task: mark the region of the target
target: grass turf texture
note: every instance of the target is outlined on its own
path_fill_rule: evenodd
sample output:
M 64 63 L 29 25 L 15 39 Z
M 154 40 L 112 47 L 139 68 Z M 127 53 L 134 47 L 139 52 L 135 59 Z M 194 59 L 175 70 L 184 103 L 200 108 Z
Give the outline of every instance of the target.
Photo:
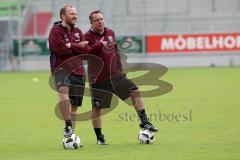
M 143 159 L 182 160 L 196 160 L 205 159 L 214 160 L 225 159 L 230 160 L 239 159 L 240 139 L 240 100 L 239 96 L 240 90 L 240 68 L 195 68 L 189 69 L 170 69 L 161 79 L 173 84 L 174 88 L 170 93 L 157 97 L 143 99 L 148 113 L 157 113 L 158 119 L 152 122 L 161 130 L 156 135 L 155 143 L 151 145 L 140 145 L 137 139 L 138 128 L 139 122 L 134 116 L 126 118 L 126 114 L 131 115 L 135 114 L 133 108 L 129 107 L 122 102 L 115 110 L 103 117 L 103 131 L 110 145 L 106 146 L 100 146 L 96 145 L 96 139 L 92 128 L 91 121 L 78 122 L 76 132 L 80 137 L 84 147 L 76 151 L 67 151 L 63 149 L 61 143 L 63 131 L 63 122 L 56 118 L 54 110 L 57 100 L 56 92 L 50 89 L 48 85 L 48 79 L 49 73 L 45 72 L 15 73 L 0 73 L 0 82 L 1 86 L 0 99 L 0 124 L 1 128 L 0 135 L 0 160 L 30 160 L 35 159 L 40 160 L 45 160 L 82 159 L 86 160 L 90 159 L 94 160 L 103 159 Z M 170 118 L 164 120 L 159 118 L 159 113 L 171 115 L 184 115 L 188 118 L 178 120 Z M 84 108 L 79 109 L 81 113 L 90 109 L 90 99 L 85 97 L 84 100 Z M 141 73 L 135 73 L 129 76 L 136 76 Z M 32 80 L 36 76 L 38 80 Z M 191 120 L 189 116 L 191 109 Z M 147 86 L 140 88 L 147 89 Z

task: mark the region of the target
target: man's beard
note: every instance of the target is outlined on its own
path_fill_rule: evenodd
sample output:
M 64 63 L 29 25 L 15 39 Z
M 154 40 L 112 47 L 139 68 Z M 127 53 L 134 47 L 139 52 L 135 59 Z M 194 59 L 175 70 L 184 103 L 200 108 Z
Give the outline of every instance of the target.
M 71 20 L 67 20 L 66 22 L 70 27 L 74 27 L 75 25 L 75 23 L 72 23 Z

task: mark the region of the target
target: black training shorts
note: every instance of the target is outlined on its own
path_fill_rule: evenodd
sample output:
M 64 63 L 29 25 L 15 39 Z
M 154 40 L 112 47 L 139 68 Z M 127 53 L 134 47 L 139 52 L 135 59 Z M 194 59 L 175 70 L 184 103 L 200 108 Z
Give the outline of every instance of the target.
M 81 106 L 82 104 L 83 97 L 85 85 L 85 77 L 81 75 L 77 75 L 73 74 L 68 75 L 60 72 L 57 72 L 54 77 L 54 81 L 55 81 L 56 88 L 58 88 L 62 86 L 65 86 L 69 88 L 69 98 L 72 105 L 77 106 Z
M 126 77 L 126 75 L 121 75 L 121 76 L 116 78 L 99 83 L 91 84 L 91 89 L 92 103 L 92 107 L 107 108 L 109 108 L 111 105 L 111 101 L 113 94 L 113 93 L 123 101 L 130 97 L 130 93 L 133 93 L 131 92 L 138 89 L 138 88 L 133 82 Z

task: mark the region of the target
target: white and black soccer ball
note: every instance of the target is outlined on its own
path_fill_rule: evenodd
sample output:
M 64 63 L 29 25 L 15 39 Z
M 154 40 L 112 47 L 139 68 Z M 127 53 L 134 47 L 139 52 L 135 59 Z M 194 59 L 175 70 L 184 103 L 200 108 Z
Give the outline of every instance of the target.
M 63 145 L 64 149 L 79 149 L 77 148 L 81 147 L 81 141 L 79 137 L 80 136 L 75 135 L 77 134 L 72 134 L 71 137 L 67 138 L 63 138 Z
M 138 134 L 138 139 L 140 142 L 141 143 L 146 144 L 150 144 L 154 142 L 155 138 L 154 132 L 152 132 L 148 130 L 140 130 Z

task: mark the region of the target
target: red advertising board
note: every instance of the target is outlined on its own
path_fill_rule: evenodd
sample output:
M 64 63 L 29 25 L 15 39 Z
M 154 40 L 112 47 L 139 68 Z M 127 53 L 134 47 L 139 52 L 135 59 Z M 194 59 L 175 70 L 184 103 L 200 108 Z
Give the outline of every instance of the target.
M 148 54 L 156 54 L 166 52 L 177 52 L 181 53 L 186 52 L 196 52 L 217 51 L 240 51 L 240 33 L 214 33 L 210 34 L 184 34 L 162 35 L 150 35 L 146 36 L 146 50 Z

